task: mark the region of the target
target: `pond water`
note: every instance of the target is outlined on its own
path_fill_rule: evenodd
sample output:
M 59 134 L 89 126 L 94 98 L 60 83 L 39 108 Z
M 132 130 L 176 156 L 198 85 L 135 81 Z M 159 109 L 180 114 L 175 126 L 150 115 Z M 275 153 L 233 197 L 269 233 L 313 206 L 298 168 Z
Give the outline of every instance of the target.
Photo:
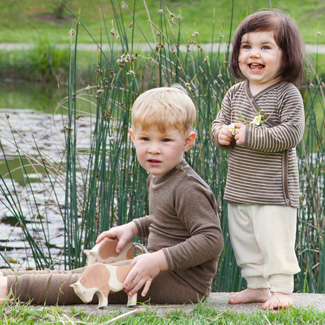
M 22 85 L 18 84 L 1 88 L 0 95 L 1 100 L 0 117 L 0 124 L 1 144 L 4 150 L 0 150 L 0 174 L 3 179 L 0 183 L 0 253 L 10 261 L 12 268 L 35 268 L 32 253 L 24 234 L 15 215 L 21 213 L 25 217 L 29 233 L 39 242 L 46 242 L 49 247 L 48 254 L 60 258 L 64 246 L 64 226 L 58 206 L 63 207 L 65 202 L 65 193 L 64 172 L 57 174 L 53 192 L 53 181 L 48 178 L 41 161 L 44 157 L 51 167 L 58 170 L 65 157 L 65 137 L 64 128 L 67 124 L 66 116 L 52 113 L 59 100 L 64 97 L 62 90 L 54 87 L 44 87 L 34 84 Z M 92 122 L 90 118 L 83 117 L 78 120 L 78 149 L 83 150 L 89 147 L 89 132 Z M 0 255 L 0 268 L 7 267 L 5 260 Z M 29 178 L 28 180 L 23 176 L 22 165 L 26 168 Z M 60 267 L 60 261 L 56 261 L 56 267 Z M 8 172 L 7 163 L 11 174 L 11 178 Z M 19 154 L 16 148 L 20 147 Z M 4 198 L 7 194 L 9 199 Z
M 61 99 L 67 95 L 67 87 L 61 85 L 59 88 L 58 85 L 54 83 L 41 84 L 37 83 L 31 83 L 16 81 L 9 82 L 2 82 L 0 89 L 0 108 L 8 108 L 31 109 L 48 113 L 52 113 L 55 107 Z

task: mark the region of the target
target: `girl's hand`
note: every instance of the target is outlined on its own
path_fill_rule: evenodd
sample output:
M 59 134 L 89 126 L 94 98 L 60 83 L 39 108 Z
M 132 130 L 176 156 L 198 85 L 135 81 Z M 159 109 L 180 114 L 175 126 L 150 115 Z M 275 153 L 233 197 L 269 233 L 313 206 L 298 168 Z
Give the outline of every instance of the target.
M 123 249 L 126 244 L 131 241 L 133 237 L 136 237 L 138 233 L 137 228 L 134 222 L 130 222 L 128 223 L 120 226 L 114 227 L 107 231 L 105 231 L 99 235 L 96 241 L 96 243 L 98 243 L 107 237 L 107 238 L 114 239 L 118 238 L 118 243 L 116 248 L 116 252 L 119 254 Z
M 131 296 L 136 293 L 144 286 L 141 294 L 144 298 L 148 292 L 151 285 L 153 279 L 162 271 L 168 270 L 168 264 L 164 254 L 162 250 L 154 253 L 149 253 L 137 256 L 132 263 L 133 267 L 129 273 L 123 284 L 126 292 Z
M 236 129 L 235 128 L 235 133 L 234 137 L 237 145 L 244 145 L 245 141 L 246 127 L 246 125 L 242 123 L 236 123 L 234 124 Z
M 231 142 L 234 137 L 229 129 L 229 125 L 224 125 L 220 130 L 218 134 L 218 141 L 220 145 L 228 146 L 232 143 Z

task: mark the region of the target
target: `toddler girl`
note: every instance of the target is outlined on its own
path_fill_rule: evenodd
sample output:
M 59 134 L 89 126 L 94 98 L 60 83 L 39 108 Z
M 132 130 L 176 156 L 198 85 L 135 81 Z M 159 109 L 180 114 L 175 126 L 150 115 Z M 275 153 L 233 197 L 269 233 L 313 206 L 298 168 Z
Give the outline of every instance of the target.
M 248 288 L 232 296 L 229 300 L 231 304 L 254 302 L 263 302 L 263 309 L 285 308 L 293 304 L 292 294 L 294 285 L 294 274 L 300 271 L 294 249 L 295 240 L 297 209 L 299 205 L 299 184 L 296 151 L 295 147 L 302 139 L 304 128 L 304 109 L 301 96 L 295 85 L 301 80 L 303 69 L 302 43 L 298 29 L 294 21 L 284 14 L 274 10 L 257 12 L 247 17 L 239 26 L 234 36 L 230 69 L 234 76 L 244 80 L 229 89 L 222 103 L 221 109 L 212 125 L 212 141 L 220 149 L 229 149 L 230 153 L 226 186 L 224 198 L 228 201 L 229 232 L 237 263 L 242 269 L 242 276 L 246 279 Z

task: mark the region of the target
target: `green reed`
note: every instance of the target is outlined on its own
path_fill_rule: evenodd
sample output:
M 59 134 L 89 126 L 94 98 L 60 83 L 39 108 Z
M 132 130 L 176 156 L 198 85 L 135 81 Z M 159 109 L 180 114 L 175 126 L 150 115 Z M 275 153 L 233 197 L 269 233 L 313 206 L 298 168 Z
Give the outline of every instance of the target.
M 65 229 L 65 249 L 64 262 L 67 268 L 77 267 L 86 263 L 82 250 L 93 246 L 99 233 L 115 225 L 122 224 L 148 213 L 146 185 L 147 173 L 139 166 L 128 132 L 130 125 L 130 110 L 135 99 L 140 93 L 153 87 L 166 86 L 177 82 L 185 87 L 197 106 L 197 119 L 196 123 L 197 139 L 195 145 L 186 156 L 187 160 L 212 188 L 219 206 L 219 214 L 225 239 L 225 247 L 221 257 L 213 289 L 220 291 L 238 291 L 245 285 L 236 263 L 229 238 L 227 218 L 227 205 L 223 198 L 226 178 L 228 153 L 217 149 L 213 146 L 210 137 L 211 124 L 220 109 L 222 100 L 227 90 L 235 81 L 228 70 L 229 48 L 224 54 L 220 46 L 231 43 L 212 25 L 212 47 L 206 51 L 200 43 L 198 33 L 188 37 L 182 34 L 182 18 L 173 14 L 160 2 L 161 13 L 157 21 L 151 21 L 148 10 L 148 18 L 153 34 L 145 35 L 141 26 L 136 19 L 137 0 L 127 7 L 119 2 L 111 0 L 115 17 L 113 27 L 106 20 L 102 9 L 103 30 L 96 40 L 77 15 L 72 13 L 76 19 L 75 29 L 71 38 L 68 95 L 59 105 L 66 112 L 63 116 L 65 121 L 65 204 L 61 211 Z M 296 250 L 301 269 L 296 278 L 295 289 L 306 292 L 324 292 L 325 282 L 324 217 L 324 127 L 325 117 L 323 83 L 317 79 L 317 73 L 311 72 L 306 75 L 305 82 L 301 89 L 304 98 L 306 117 L 306 129 L 303 141 L 297 148 L 302 194 L 298 217 Z M 97 45 L 97 67 L 93 85 L 80 89 L 77 76 L 78 68 L 78 36 L 82 28 Z M 90 146 L 86 151 L 77 149 L 80 140 L 79 126 L 86 117 L 93 120 L 89 132 Z M 150 47 L 148 51 L 136 51 L 137 45 L 132 41 L 135 33 L 142 34 L 144 42 Z M 34 258 L 38 260 L 40 265 L 52 265 L 35 254 Z M 133 17 L 131 23 L 123 18 L 126 13 Z M 35 245 L 26 231 L 26 237 L 31 246 Z M 54 169 L 48 169 L 53 174 L 48 177 L 55 177 Z M 16 217 L 23 219 L 23 214 Z M 310 64 L 307 70 L 312 71 Z
M 20 163 L 20 167 L 23 178 L 23 184 L 27 192 L 27 200 L 28 214 L 32 215 L 32 220 L 34 221 L 32 229 L 28 228 L 28 223 L 24 214 L 15 183 L 12 175 L 9 161 L 6 156 L 5 150 L 1 140 L 0 141 L 0 148 L 3 153 L 5 163 L 8 171 L 7 175 L 13 188 L 10 190 L 8 184 L 3 175 L 0 174 L 0 191 L 4 198 L 1 200 L 4 205 L 17 220 L 17 224 L 22 230 L 30 249 L 37 268 L 42 269 L 45 267 L 49 268 L 53 267 L 53 261 L 49 247 L 50 245 L 48 230 L 44 226 L 46 223 L 46 212 L 45 215 L 45 221 L 38 222 L 38 218 L 43 218 L 43 213 L 40 212 L 38 204 L 35 197 L 36 193 L 33 189 L 31 180 L 26 168 L 32 166 L 33 170 L 38 173 L 37 169 L 40 165 L 40 161 L 45 173 L 48 173 L 48 168 L 43 158 L 38 161 L 36 157 L 32 157 L 27 153 L 22 151 L 16 141 L 15 129 L 11 125 L 9 121 L 11 137 L 16 148 Z M 44 246 L 39 246 L 40 240 L 44 240 Z M 10 117 L 11 116 L 7 115 L 8 122 Z M 27 164 L 25 161 L 23 158 L 27 158 Z M 7 264 L 10 265 L 7 260 Z

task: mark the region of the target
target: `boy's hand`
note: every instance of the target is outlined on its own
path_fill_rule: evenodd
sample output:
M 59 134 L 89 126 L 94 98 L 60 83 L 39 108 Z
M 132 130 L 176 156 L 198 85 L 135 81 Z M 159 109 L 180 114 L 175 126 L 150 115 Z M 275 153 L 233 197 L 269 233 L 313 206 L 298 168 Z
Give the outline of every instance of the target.
M 116 252 L 119 254 L 123 249 L 126 244 L 131 241 L 133 237 L 136 237 L 138 233 L 137 228 L 134 222 L 130 222 L 128 223 L 120 226 L 114 227 L 107 231 L 105 231 L 99 235 L 96 241 L 96 243 L 98 243 L 107 237 L 107 238 L 114 239 L 118 238 L 118 243 L 116 248 Z
M 123 284 L 126 292 L 131 296 L 136 293 L 144 286 L 141 294 L 143 297 L 147 294 L 150 287 L 153 279 L 162 271 L 168 270 L 168 264 L 164 254 L 162 250 L 154 253 L 150 253 L 137 256 L 132 263 L 133 267 L 129 273 Z
M 234 137 L 237 145 L 244 145 L 245 141 L 246 125 L 242 123 L 236 123 L 234 124 L 236 129 L 235 128 L 235 133 Z
M 234 137 L 234 136 L 231 132 L 229 128 L 229 125 L 224 125 L 220 130 L 218 134 L 218 141 L 220 145 L 228 146 L 230 145 L 232 140 Z

